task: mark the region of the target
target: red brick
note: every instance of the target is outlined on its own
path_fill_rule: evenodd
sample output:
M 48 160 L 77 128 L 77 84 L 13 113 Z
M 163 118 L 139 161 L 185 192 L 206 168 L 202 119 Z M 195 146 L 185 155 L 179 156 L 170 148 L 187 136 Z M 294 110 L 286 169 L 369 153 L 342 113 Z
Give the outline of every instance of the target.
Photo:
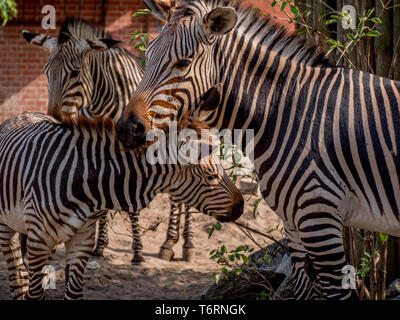
M 25 110 L 45 112 L 47 107 L 47 82 L 42 70 L 49 54 L 47 50 L 26 43 L 22 36 L 22 30 L 26 29 L 36 33 L 44 33 L 55 36 L 59 30 L 42 30 L 41 25 L 41 18 L 45 15 L 41 14 L 42 5 L 51 4 L 56 8 L 57 28 L 67 16 L 79 16 L 84 17 L 99 25 L 102 20 L 101 1 L 97 0 L 67 0 L 17 0 L 20 15 L 27 21 L 39 21 L 25 24 L 11 21 L 5 28 L 0 28 L 0 121 Z M 149 32 L 154 38 L 158 31 L 158 22 L 151 16 L 136 18 L 131 17 L 132 13 L 145 7 L 142 0 L 109 0 L 107 3 L 106 28 L 116 39 L 128 40 L 132 31 L 142 29 Z M 251 4 L 263 10 L 272 12 L 273 16 L 286 17 L 277 9 L 271 10 L 269 0 L 246 0 Z M 130 42 L 123 44 L 127 49 L 137 53 Z M 148 30 L 144 29 L 147 21 Z

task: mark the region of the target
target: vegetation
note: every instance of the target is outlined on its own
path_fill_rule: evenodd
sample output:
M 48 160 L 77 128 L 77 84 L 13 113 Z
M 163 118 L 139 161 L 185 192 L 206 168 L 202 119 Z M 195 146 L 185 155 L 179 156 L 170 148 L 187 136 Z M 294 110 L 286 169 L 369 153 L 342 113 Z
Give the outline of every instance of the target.
M 13 0 L 0 0 L 0 8 L 1 26 L 4 27 L 7 23 L 8 21 L 16 17 L 18 12 L 17 9 L 17 5 L 15 1 Z

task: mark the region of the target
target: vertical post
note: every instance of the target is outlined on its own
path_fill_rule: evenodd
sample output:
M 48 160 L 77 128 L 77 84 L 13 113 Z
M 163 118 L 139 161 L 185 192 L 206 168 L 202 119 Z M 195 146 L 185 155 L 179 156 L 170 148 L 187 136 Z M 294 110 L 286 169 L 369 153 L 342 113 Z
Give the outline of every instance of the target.
M 382 23 L 377 26 L 376 30 L 382 34 L 374 39 L 375 58 L 376 64 L 376 73 L 381 76 L 385 77 L 389 77 L 389 72 L 393 54 L 393 10 L 391 9 L 385 9 L 382 5 L 381 1 L 375 1 L 375 16 L 380 16 Z M 388 0 L 383 0 L 383 4 L 387 4 Z M 391 3 L 388 7 L 392 7 Z
M 395 6 L 393 9 L 393 58 L 396 54 L 396 62 L 393 67 L 393 79 L 398 80 L 400 80 L 400 0 L 394 0 L 393 6 L 394 5 Z

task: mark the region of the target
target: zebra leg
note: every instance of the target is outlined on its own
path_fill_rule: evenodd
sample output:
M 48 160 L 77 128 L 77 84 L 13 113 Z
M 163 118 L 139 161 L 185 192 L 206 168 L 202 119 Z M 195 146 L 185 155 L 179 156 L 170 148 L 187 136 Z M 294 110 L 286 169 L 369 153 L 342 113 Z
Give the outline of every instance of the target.
M 294 286 L 294 295 L 297 300 L 304 300 L 317 299 L 320 295 L 319 291 L 315 288 L 314 284 L 315 278 L 315 272 L 310 266 L 309 258 L 305 249 L 299 237 L 297 230 L 291 228 L 284 224 L 285 233 L 288 240 L 288 246 L 290 251 L 290 255 L 292 263 L 292 272 L 295 285 Z
M 185 216 L 185 222 L 183 234 L 184 239 L 183 252 L 183 260 L 189 262 L 193 260 L 194 252 L 193 236 L 192 225 L 192 213 L 188 207 L 182 204 L 182 210 L 186 209 Z
M 7 226 L 0 223 L 0 241 L 1 249 L 8 264 L 9 280 L 12 297 L 13 299 L 18 300 L 23 299 L 26 292 L 27 292 L 29 285 L 29 276 L 22 259 L 20 243 L 18 238 L 18 234 Z
M 141 238 L 139 230 L 139 225 L 138 225 L 140 210 L 136 210 L 136 211 L 128 213 L 131 223 L 132 232 L 133 236 L 132 248 L 133 252 L 133 258 L 131 262 L 133 265 L 138 264 L 139 264 L 146 261 L 142 255 L 143 244 L 142 246 Z
M 50 265 L 51 254 L 55 252 L 56 244 L 52 238 L 45 232 L 42 232 L 39 228 L 28 232 L 26 243 L 27 261 L 29 276 L 29 288 L 25 295 L 25 299 L 45 299 L 45 292 L 43 286 L 44 267 Z
M 83 299 L 83 277 L 86 265 L 91 253 L 95 240 L 95 225 L 96 219 L 87 222 L 65 245 L 66 251 L 65 287 L 65 294 L 64 298 L 67 300 L 74 300 Z
M 173 246 L 178 242 L 179 238 L 179 233 L 180 217 L 182 210 L 182 204 L 175 202 L 170 199 L 171 207 L 170 213 L 169 222 L 167 233 L 167 238 L 163 245 L 162 245 L 160 249 L 159 256 L 161 259 L 169 261 L 173 259 L 174 255 Z
M 91 255 L 96 256 L 103 257 L 104 250 L 107 246 L 109 241 L 108 232 L 108 213 L 107 211 L 103 211 L 100 216 L 98 223 L 99 227 L 98 236 L 95 249 L 92 251 Z
M 310 265 L 315 270 L 317 277 L 316 282 L 322 293 L 322 298 L 327 299 L 341 300 L 350 299 L 352 295 L 351 289 L 344 289 L 342 285 L 343 276 L 342 269 L 346 266 L 346 261 L 342 235 L 343 225 L 338 215 L 333 215 L 329 213 L 307 213 L 300 218 L 298 224 L 299 236 L 305 249 L 310 259 Z

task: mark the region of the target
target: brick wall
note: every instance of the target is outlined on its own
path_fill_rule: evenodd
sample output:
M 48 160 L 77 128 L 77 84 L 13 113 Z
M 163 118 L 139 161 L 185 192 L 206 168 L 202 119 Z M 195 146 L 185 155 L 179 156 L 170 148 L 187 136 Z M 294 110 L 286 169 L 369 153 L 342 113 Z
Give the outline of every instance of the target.
M 40 111 L 45 112 L 47 107 L 47 82 L 42 70 L 49 54 L 46 50 L 26 43 L 21 34 L 24 29 L 37 33 L 57 34 L 57 30 L 42 30 L 41 25 L 42 16 L 41 9 L 44 5 L 51 4 L 56 8 L 57 29 L 67 16 L 79 16 L 86 19 L 99 26 L 106 26 L 106 30 L 110 32 L 116 40 L 129 40 L 129 36 L 132 31 L 140 29 L 150 32 L 152 35 L 156 35 L 160 24 L 151 16 L 131 18 L 132 13 L 145 6 L 141 0 L 108 0 L 104 9 L 101 0 L 17 0 L 20 15 L 16 21 L 12 21 L 4 28 L 0 28 L 0 121 L 23 111 Z M 272 12 L 268 0 L 247 0 L 254 5 L 265 11 Z M 130 50 L 134 50 L 130 43 L 123 44 Z M 276 10 L 271 15 L 281 15 Z

